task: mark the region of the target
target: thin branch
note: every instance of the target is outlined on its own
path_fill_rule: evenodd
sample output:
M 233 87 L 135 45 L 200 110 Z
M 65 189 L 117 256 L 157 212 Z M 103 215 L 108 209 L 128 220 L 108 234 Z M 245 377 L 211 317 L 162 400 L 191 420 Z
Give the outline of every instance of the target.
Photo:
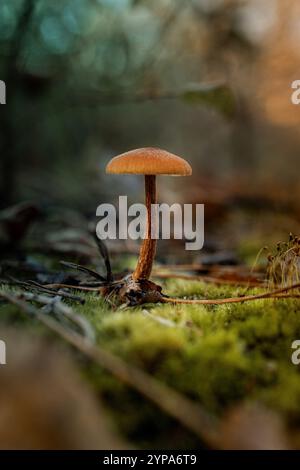
M 61 264 L 66 267 L 80 271 L 90 275 L 92 277 L 93 277 L 102 282 L 107 282 L 106 278 L 105 278 L 97 272 L 86 267 L 75 263 L 63 261 L 60 261 L 60 265 Z
M 26 290 L 35 291 L 46 294 L 50 295 L 55 296 L 59 295 L 60 297 L 68 299 L 79 302 L 84 305 L 85 301 L 86 300 L 81 297 L 72 294 L 63 290 L 54 290 L 37 282 L 32 280 L 26 281 L 21 281 L 14 278 L 10 278 L 9 285 L 18 285 L 22 287 Z
M 232 303 L 237 303 L 262 299 L 275 298 L 281 298 L 281 294 L 288 292 L 288 291 L 296 289 L 300 287 L 300 283 L 278 289 L 273 291 L 260 294 L 241 297 L 236 297 L 220 299 L 190 299 L 174 298 L 163 296 L 162 302 L 167 303 L 195 304 L 212 305 L 216 305 Z M 297 298 L 297 294 L 295 297 Z
M 113 275 L 110 260 L 109 253 L 106 246 L 104 242 L 98 238 L 95 232 L 93 232 L 94 239 L 95 241 L 99 251 L 104 261 L 104 262 L 106 269 L 106 281 L 111 282 L 113 281 Z
M 72 322 L 77 325 L 82 332 L 83 336 L 93 343 L 95 340 L 95 334 L 94 330 L 89 322 L 82 316 L 74 312 L 72 308 L 61 301 L 61 297 L 57 294 L 56 297 L 50 297 L 47 295 L 39 295 L 34 293 L 26 292 L 19 293 L 19 297 L 29 301 L 37 303 L 44 306 L 43 308 L 45 313 L 53 313 L 58 316 L 60 320 L 64 317 Z
M 299 283 L 272 291 L 260 294 L 254 295 L 225 298 L 221 299 L 191 299 L 173 298 L 162 294 L 156 302 L 166 303 L 191 304 L 216 305 L 236 303 L 255 300 L 273 298 L 271 299 L 280 298 L 298 298 L 298 295 L 284 294 L 289 291 L 300 287 L 300 283 Z M 67 287 L 73 289 L 77 289 L 83 291 L 92 292 L 96 292 L 101 293 L 101 288 L 97 287 L 73 286 L 69 286 L 65 284 L 50 284 L 46 287 L 57 288 Z M 122 281 L 116 281 L 110 285 L 117 284 Z
M 91 292 L 99 292 L 101 291 L 101 287 L 88 287 L 80 285 L 72 285 L 56 283 L 52 283 L 50 284 L 46 284 L 44 287 L 51 289 L 55 289 L 68 288 L 68 289 L 84 291 Z

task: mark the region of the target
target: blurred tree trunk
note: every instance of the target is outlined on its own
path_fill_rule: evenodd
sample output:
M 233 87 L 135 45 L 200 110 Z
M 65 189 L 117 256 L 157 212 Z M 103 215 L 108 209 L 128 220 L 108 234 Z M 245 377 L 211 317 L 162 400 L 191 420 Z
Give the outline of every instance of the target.
M 6 63 L 4 80 L 6 84 L 7 92 L 7 97 L 6 104 L 1 108 L 0 121 L 0 141 L 1 171 L 0 176 L 1 180 L 0 191 L 0 207 L 4 207 L 14 202 L 17 198 L 16 178 L 18 169 L 18 161 L 19 157 L 16 144 L 18 139 L 16 121 L 18 117 L 16 112 L 18 105 L 17 99 L 18 93 L 19 78 L 17 68 L 17 64 L 26 34 L 30 25 L 34 10 L 35 4 L 35 0 L 24 0 L 23 6 L 17 24 L 9 49 Z

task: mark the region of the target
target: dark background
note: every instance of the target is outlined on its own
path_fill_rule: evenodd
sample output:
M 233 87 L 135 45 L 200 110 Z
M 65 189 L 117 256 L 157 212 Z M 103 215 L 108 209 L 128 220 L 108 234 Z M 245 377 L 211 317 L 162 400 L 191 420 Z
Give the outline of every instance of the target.
M 2 0 L 0 7 L 0 78 L 7 83 L 7 104 L 1 106 L 0 118 L 1 192 L 0 204 L 2 208 L 25 201 L 33 201 L 47 211 L 65 208 L 78 211 L 89 218 L 95 216 L 96 206 L 105 201 L 115 202 L 119 194 L 127 194 L 131 202 L 142 198 L 142 178 L 105 175 L 105 165 L 113 155 L 142 146 L 159 146 L 186 158 L 193 165 L 193 177 L 186 179 L 161 178 L 159 182 L 160 201 L 206 203 L 207 236 L 211 220 L 215 222 L 233 210 L 276 211 L 297 219 L 299 194 L 298 175 L 300 110 L 291 103 L 291 82 L 299 77 L 299 54 L 297 46 L 299 33 L 299 6 L 296 1 L 178 0 Z M 284 232 L 291 230 L 290 221 L 277 223 L 273 218 L 267 237 L 274 232 L 274 223 Z M 232 235 L 232 219 L 222 233 Z M 235 234 L 241 234 L 244 226 L 236 222 Z M 248 225 L 256 224 L 252 213 Z

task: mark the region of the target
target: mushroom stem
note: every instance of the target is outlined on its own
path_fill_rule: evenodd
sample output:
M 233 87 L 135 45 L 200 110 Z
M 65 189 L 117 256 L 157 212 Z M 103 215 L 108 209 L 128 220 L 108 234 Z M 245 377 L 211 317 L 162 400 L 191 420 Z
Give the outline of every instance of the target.
M 153 261 L 155 256 L 157 240 L 151 237 L 151 232 L 156 224 L 156 218 L 155 211 L 152 211 L 151 208 L 152 204 L 156 204 L 157 200 L 156 195 L 156 175 L 145 175 L 145 199 L 147 211 L 147 218 L 146 235 L 141 246 L 139 256 L 138 262 L 135 270 L 133 274 L 133 279 L 137 280 L 142 279 L 148 279 L 151 273 Z

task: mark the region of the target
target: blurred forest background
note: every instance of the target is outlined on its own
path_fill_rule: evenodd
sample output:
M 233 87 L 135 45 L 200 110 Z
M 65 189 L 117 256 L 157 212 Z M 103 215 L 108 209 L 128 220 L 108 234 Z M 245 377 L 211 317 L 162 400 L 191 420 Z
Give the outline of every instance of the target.
M 69 207 L 92 217 L 98 205 L 105 201 L 115 201 L 119 194 L 127 194 L 133 201 L 142 196 L 143 181 L 139 178 L 106 176 L 104 170 L 106 163 L 113 155 L 142 146 L 159 146 L 186 158 L 193 166 L 193 176 L 189 180 L 166 178 L 160 186 L 160 200 L 207 203 L 206 221 L 231 207 L 264 208 L 296 212 L 299 193 L 297 167 L 300 143 L 298 128 L 300 109 L 291 103 L 291 82 L 299 77 L 299 36 L 300 8 L 296 0 L 109 0 L 0 0 L 0 77 L 7 84 L 7 104 L 1 107 L 0 121 L 1 145 L 1 208 L 25 200 L 37 201 L 45 207 Z
M 155 270 L 169 296 L 208 299 L 239 297 L 252 286 L 257 289 L 299 281 L 299 238 L 288 234 L 300 235 L 300 196 L 298 168 L 300 148 L 300 107 L 291 104 L 292 82 L 300 79 L 300 2 L 294 0 L 0 0 L 0 78 L 7 86 L 6 104 L 0 107 L 0 333 L 10 347 L 9 365 L 1 370 L 0 403 L 0 447 L 81 448 L 99 445 L 99 423 L 94 423 L 100 404 L 79 387 L 56 345 L 50 353 L 47 340 L 35 346 L 25 329 L 35 327 L 37 319 L 71 343 L 70 331 L 81 331 L 97 342 L 96 359 L 87 354 L 92 366 L 76 355 L 76 367 L 81 369 L 116 417 L 127 438 L 149 449 L 155 445 L 184 448 L 186 434 L 147 400 L 169 413 L 168 394 L 173 388 L 214 414 L 226 413 L 230 406 L 256 398 L 282 414 L 296 426 L 292 448 L 300 448 L 300 398 L 299 371 L 290 363 L 291 342 L 300 337 L 298 303 L 285 299 L 233 306 L 186 306 L 160 305 L 148 310 L 119 310 L 100 299 L 98 291 L 77 296 L 52 286 L 84 286 L 96 279 L 79 273 L 62 260 L 85 265 L 103 273 L 103 262 L 90 231 L 99 203 L 118 201 L 119 195 L 128 195 L 130 203 L 143 201 L 143 177 L 105 174 L 105 166 L 112 156 L 138 147 L 157 146 L 184 157 L 194 167 L 191 178 L 158 178 L 159 202 L 205 203 L 205 245 L 201 253 L 183 250 L 184 241 L 159 240 Z M 276 424 L 261 409 L 234 414 L 234 435 L 244 440 L 240 448 L 285 448 L 285 443 L 272 441 Z M 135 266 L 139 242 L 113 240 L 108 246 L 114 273 L 120 278 Z M 191 418 L 201 437 L 207 430 L 206 420 L 200 431 L 193 405 L 186 414 L 181 395 L 173 403 L 172 417 L 184 424 Z M 123 376 L 101 359 L 101 351 L 106 359 L 107 350 L 123 358 L 128 384 L 143 394 L 147 401 L 123 385 Z M 142 389 L 127 367 L 127 361 L 148 374 Z M 111 437 L 103 423 L 103 448 L 129 447 Z M 170 386 L 163 401 L 160 385 L 155 397 L 151 396 L 151 377 Z M 175 266 L 195 274 L 197 279 L 173 272 Z M 4 333 L 4 323 L 22 327 L 17 331 Z M 230 442 L 230 419 L 221 434 Z M 260 267 L 254 264 L 258 252 L 263 253 Z M 273 257 L 261 248 L 274 245 Z M 103 361 L 105 369 L 115 377 L 102 373 Z M 230 448 L 239 448 L 232 440 Z

